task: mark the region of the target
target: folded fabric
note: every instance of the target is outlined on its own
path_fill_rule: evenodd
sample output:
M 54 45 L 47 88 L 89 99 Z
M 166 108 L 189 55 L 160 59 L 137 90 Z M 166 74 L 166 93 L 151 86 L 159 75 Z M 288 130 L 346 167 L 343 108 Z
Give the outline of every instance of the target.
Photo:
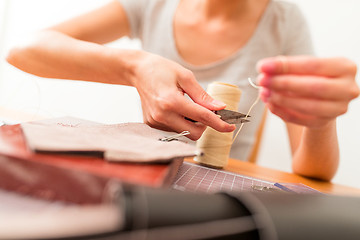
M 164 132 L 154 129 L 143 123 L 101 124 L 80 119 L 66 117 L 68 118 L 59 118 L 32 122 L 22 123 L 21 126 L 25 136 L 27 144 L 33 151 L 60 152 L 66 153 L 67 152 L 102 152 L 106 160 L 113 161 L 136 162 L 166 162 L 176 158 L 195 156 L 197 151 L 195 147 L 182 141 L 174 141 L 166 142 L 158 140 L 164 137 Z

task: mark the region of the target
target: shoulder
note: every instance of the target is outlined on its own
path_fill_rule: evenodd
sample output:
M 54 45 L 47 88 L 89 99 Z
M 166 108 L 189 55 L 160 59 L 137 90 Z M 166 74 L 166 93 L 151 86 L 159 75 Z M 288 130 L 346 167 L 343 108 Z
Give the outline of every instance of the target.
M 179 0 L 116 0 L 121 4 L 123 8 L 126 13 L 130 26 L 131 32 L 131 37 L 136 38 L 142 38 L 145 30 L 153 29 L 157 24 L 162 23 L 163 16 L 169 17 L 169 13 Z
M 278 23 L 279 31 L 281 33 L 283 41 L 283 50 L 282 54 L 286 55 L 313 54 L 314 50 L 313 49 L 309 27 L 307 21 L 299 7 L 294 3 L 282 0 L 273 0 L 272 3 L 273 13 Z
M 304 18 L 302 12 L 299 7 L 295 3 L 283 0 L 272 0 L 270 4 L 272 14 L 273 13 L 280 20 L 288 21 L 295 20 L 303 20 Z
M 274 25 L 276 25 L 279 31 L 285 34 L 289 34 L 292 32 L 296 32 L 307 31 L 308 25 L 307 21 L 305 17 L 299 7 L 294 3 L 288 1 L 282 0 L 271 0 L 268 11 Z
M 166 12 L 170 9 L 171 9 L 174 4 L 180 0 L 117 0 L 122 6 L 123 8 L 130 18 L 135 16 L 140 19 L 152 18 L 161 12 Z
M 116 0 L 125 8 L 141 10 L 144 10 L 150 8 L 152 8 L 158 6 L 163 6 L 167 3 L 171 2 L 171 0 Z
M 123 7 L 125 10 L 130 11 L 145 9 L 143 8 L 151 1 L 147 0 L 117 0 Z

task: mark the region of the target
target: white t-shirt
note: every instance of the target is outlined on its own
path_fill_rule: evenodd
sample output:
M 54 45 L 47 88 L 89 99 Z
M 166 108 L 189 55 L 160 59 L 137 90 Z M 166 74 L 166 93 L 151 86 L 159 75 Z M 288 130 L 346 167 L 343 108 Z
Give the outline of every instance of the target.
M 233 54 L 223 59 L 210 64 L 199 66 L 192 65 L 183 60 L 177 50 L 173 33 L 173 21 L 175 12 L 180 0 L 119 0 L 125 10 L 130 24 L 131 32 L 131 38 L 139 38 L 142 42 L 143 50 L 165 57 L 178 63 L 192 71 L 200 84 L 205 90 L 209 83 L 216 81 L 230 83 L 238 86 L 242 91 L 239 107 L 240 112 L 247 113 L 250 107 L 255 100 L 258 94 L 257 90 L 250 86 L 247 79 L 250 77 L 255 81 L 257 75 L 256 66 L 257 61 L 264 58 L 280 55 L 309 55 L 313 54 L 313 50 L 311 40 L 306 22 L 298 7 L 292 3 L 284 1 L 270 0 L 268 5 L 254 33 L 245 45 Z M 231 150 L 230 157 L 238 159 L 246 160 L 251 152 L 256 136 L 256 132 L 261 121 L 264 110 L 264 104 L 260 101 L 253 109 L 251 113 L 251 122 L 245 124 L 239 135 L 233 145 Z

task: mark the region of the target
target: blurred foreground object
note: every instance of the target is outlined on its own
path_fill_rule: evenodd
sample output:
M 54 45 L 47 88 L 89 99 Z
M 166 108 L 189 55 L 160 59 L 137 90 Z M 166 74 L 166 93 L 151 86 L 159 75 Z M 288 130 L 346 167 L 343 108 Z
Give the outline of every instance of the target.
M 211 194 L 187 193 L 173 190 L 153 189 L 141 187 L 119 185 L 113 189 L 111 201 L 99 205 L 83 206 L 76 210 L 58 211 L 47 224 L 36 224 L 43 223 L 44 213 L 32 219 L 27 218 L 32 228 L 28 229 L 25 221 L 12 221 L 13 229 L 19 229 L 23 231 L 15 231 L 10 235 L 5 235 L 0 231 L 0 239 L 25 239 L 115 239 L 209 239 L 285 239 L 299 240 L 304 239 L 357 239 L 360 235 L 360 198 L 335 196 L 302 194 L 260 193 L 245 192 L 229 194 L 225 193 Z M 67 230 L 63 225 L 70 225 L 65 221 L 66 217 L 71 217 L 73 224 L 83 227 L 74 232 L 74 225 Z M 63 229 L 52 234 L 48 230 L 54 226 L 53 222 L 57 223 L 55 230 Z M 102 223 L 96 228 L 86 228 L 86 224 L 93 227 L 94 223 Z M 4 226 L 8 226 L 12 222 L 6 221 Z M 84 221 L 84 216 L 88 217 L 88 221 Z M 29 231 L 26 236 L 25 229 Z M 8 232 L 6 227 L 3 232 Z M 59 221 L 60 217 L 64 222 Z

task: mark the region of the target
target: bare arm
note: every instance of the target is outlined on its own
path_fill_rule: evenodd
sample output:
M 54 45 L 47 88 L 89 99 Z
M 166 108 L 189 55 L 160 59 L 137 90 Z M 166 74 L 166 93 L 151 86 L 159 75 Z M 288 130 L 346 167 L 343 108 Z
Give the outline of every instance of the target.
M 131 52 L 127 51 L 120 52 L 103 46 L 99 44 L 109 42 L 121 37 L 129 34 L 129 29 L 127 19 L 124 11 L 118 2 L 113 1 L 100 8 L 69 20 L 48 29 L 45 29 L 26 38 L 19 44 L 11 49 L 7 57 L 9 63 L 26 72 L 43 77 L 67 79 L 73 79 L 99 82 L 114 83 L 120 79 L 124 80 L 118 84 L 130 85 L 130 82 L 125 78 L 114 77 L 120 73 L 124 75 L 128 74 L 131 69 L 127 69 L 126 62 L 112 62 L 115 54 L 120 54 L 118 61 L 122 59 L 127 59 Z M 119 71 L 115 72 L 116 68 L 114 66 L 120 67 Z M 135 58 L 131 58 L 129 63 Z
M 24 71 L 41 77 L 80 80 L 108 83 L 115 83 L 127 85 L 131 85 L 130 79 L 126 76 L 132 73 L 132 69 L 127 66 L 136 61 L 136 55 L 129 51 L 111 49 L 102 45 L 90 42 L 75 39 L 60 32 L 52 30 L 44 30 L 33 36 L 24 43 L 13 48 L 6 59 L 9 63 Z M 129 61 L 121 61 L 126 58 Z
M 71 79 L 104 83 L 126 85 L 135 87 L 139 93 L 142 103 L 145 123 L 157 128 L 179 132 L 187 130 L 192 134 L 187 136 L 194 140 L 199 138 L 207 125 L 221 132 L 233 131 L 235 127 L 220 120 L 211 110 L 218 110 L 224 108 L 225 104 L 213 100 L 200 86 L 190 71 L 173 62 L 159 56 L 138 50 L 124 50 L 107 47 L 100 44 L 112 41 L 123 36 L 129 35 L 129 24 L 124 10 L 119 2 L 113 1 L 106 5 L 89 13 L 84 14 L 53 27 L 42 31 L 30 38 L 26 38 L 23 44 L 14 47 L 7 56 L 7 61 L 11 64 L 24 71 L 38 76 L 50 78 Z M 203 124 L 188 122 L 184 117 L 191 118 Z M 193 101 L 184 97 L 184 93 L 188 94 Z
M 272 112 L 286 121 L 293 155 L 293 171 L 304 176 L 316 178 L 324 180 L 331 180 L 335 174 L 338 167 L 339 159 L 339 151 L 336 128 L 336 117 L 346 112 L 350 101 L 359 95 L 359 89 L 355 81 L 356 69 L 356 65 L 349 60 L 342 58 L 318 58 L 312 57 L 301 56 L 297 57 L 282 57 L 267 59 L 259 63 L 259 68 L 262 73 L 260 76 L 259 81 L 263 88 L 261 94 L 263 100 Z
M 337 171 L 339 162 L 339 150 L 336 127 L 336 122 L 335 120 L 322 128 L 316 128 L 314 129 L 287 123 L 288 132 L 291 145 L 295 145 L 292 147 L 293 159 L 292 166 L 294 173 L 295 173 L 309 177 L 325 180 L 331 180 Z

